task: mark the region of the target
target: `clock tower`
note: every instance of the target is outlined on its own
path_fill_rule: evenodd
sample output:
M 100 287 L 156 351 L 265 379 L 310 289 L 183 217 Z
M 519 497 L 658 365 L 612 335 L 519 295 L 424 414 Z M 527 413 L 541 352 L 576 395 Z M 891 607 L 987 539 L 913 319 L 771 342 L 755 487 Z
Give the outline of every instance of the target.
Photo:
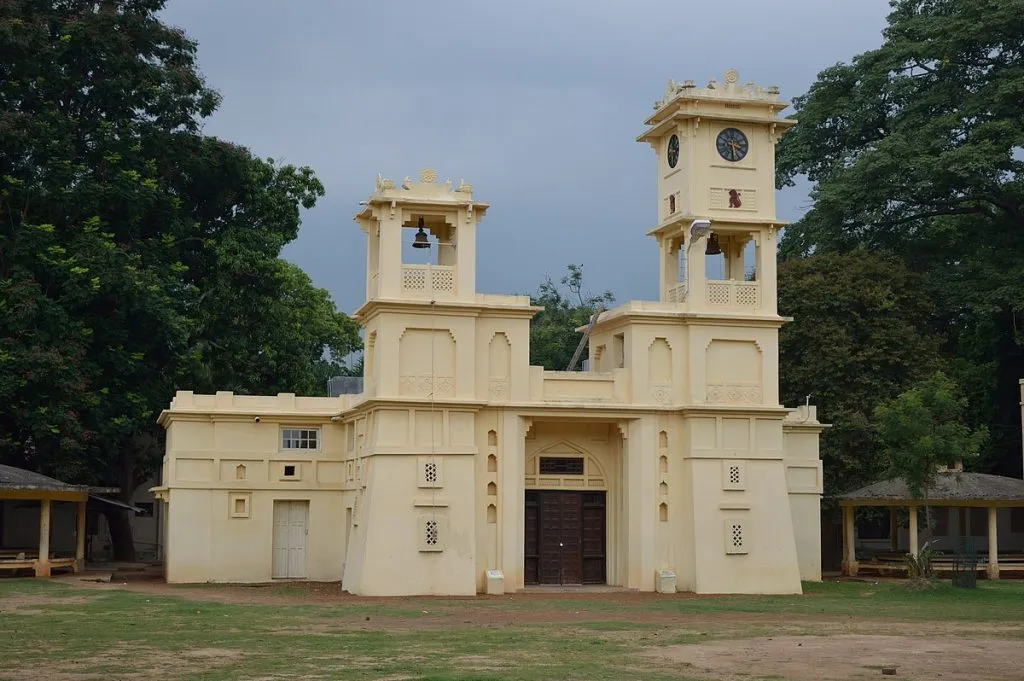
M 755 314 L 776 315 L 775 258 L 776 229 L 782 224 L 775 214 L 775 143 L 796 121 L 779 117 L 788 104 L 780 99 L 778 87 L 763 88 L 752 83 L 740 84 L 738 71 L 728 70 L 722 84 L 712 80 L 704 87 L 696 87 L 692 80 L 679 84 L 670 80 L 663 98 L 654 104 L 654 112 L 645 122 L 647 129 L 637 140 L 651 144 L 658 158 L 658 224 L 650 233 L 660 245 L 660 301 L 680 304 L 693 311 L 740 310 Z M 708 280 L 705 254 L 723 254 L 720 280 Z M 752 258 L 753 267 L 744 266 Z

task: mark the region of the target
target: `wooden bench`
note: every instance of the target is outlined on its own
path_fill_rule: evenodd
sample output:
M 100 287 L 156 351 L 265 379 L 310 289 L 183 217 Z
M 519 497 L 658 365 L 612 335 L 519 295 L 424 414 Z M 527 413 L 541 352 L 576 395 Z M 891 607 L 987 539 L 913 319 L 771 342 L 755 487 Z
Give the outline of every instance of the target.
M 905 554 L 897 553 L 879 553 L 866 560 L 858 560 L 857 564 L 858 572 L 867 571 L 882 575 L 890 574 L 897 575 L 906 575 L 909 570 L 904 560 Z M 1014 553 L 998 554 L 998 564 L 999 572 L 1024 572 L 1024 554 Z M 964 568 L 956 566 L 957 557 L 951 554 L 940 554 L 932 558 L 932 568 L 937 573 L 951 573 Z M 989 565 L 987 552 L 978 552 L 975 572 L 987 574 Z
M 0 553 L 0 571 L 38 570 L 39 562 L 38 550 L 32 549 L 2 549 Z M 78 568 L 77 561 L 74 557 L 60 556 L 51 556 L 48 561 L 50 570 L 68 568 L 74 570 Z

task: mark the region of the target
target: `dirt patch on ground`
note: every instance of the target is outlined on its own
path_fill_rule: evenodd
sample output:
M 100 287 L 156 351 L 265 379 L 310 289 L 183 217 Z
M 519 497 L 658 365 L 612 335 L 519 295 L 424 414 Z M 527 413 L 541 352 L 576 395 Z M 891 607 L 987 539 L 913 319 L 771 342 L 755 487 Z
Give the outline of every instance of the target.
M 650 605 L 664 605 L 667 599 L 681 601 L 743 599 L 747 597 L 680 593 L 671 595 L 622 591 L 518 593 L 501 596 L 433 597 L 367 597 L 350 595 L 336 583 L 296 582 L 285 584 L 173 586 L 161 581 L 148 581 L 112 583 L 89 581 L 69 577 L 59 580 L 73 587 L 103 592 L 124 590 L 157 596 L 170 596 L 194 601 L 242 605 L 291 605 L 335 607 L 329 622 L 308 622 L 292 631 L 290 626 L 274 630 L 278 633 L 302 635 L 333 634 L 343 630 L 399 632 L 457 627 L 502 628 L 535 624 L 553 624 L 586 627 L 587 623 L 598 622 L 614 627 L 615 623 L 673 627 L 677 634 L 708 635 L 709 639 L 725 636 L 757 636 L 869 634 L 904 635 L 908 626 L 899 622 L 863 616 L 858 617 L 811 613 L 796 615 L 784 613 L 709 612 L 655 609 Z M 1024 623 L 988 623 L 937 621 L 920 621 L 913 623 L 913 633 L 924 636 L 1024 638 Z M 33 596 L 37 603 L 61 601 L 43 596 Z M 815 599 L 814 593 L 801 598 Z
M 0 679 L 7 681 L 35 681 L 42 678 L 51 681 L 98 681 L 114 678 L 125 681 L 147 681 L 160 678 L 177 678 L 177 674 L 200 674 L 234 663 L 244 656 L 239 650 L 209 648 L 188 650 L 181 653 L 121 644 L 103 653 L 91 656 L 82 656 L 71 659 L 48 661 L 36 661 L 21 668 L 0 670 Z
M 835 635 L 831 636 L 778 636 L 753 639 L 720 641 L 649 649 L 643 656 L 675 665 L 684 664 L 690 676 L 728 681 L 740 681 L 755 678 L 781 678 L 791 681 L 853 681 L 863 679 L 893 678 L 908 681 L 978 681 L 1019 681 L 1024 663 L 1024 647 L 1017 641 L 977 638 L 969 639 L 868 635 Z M 896 668 L 896 676 L 882 676 L 882 668 Z
M 24 595 L 8 596 L 0 599 L 0 614 L 38 615 L 47 613 L 38 606 L 78 605 L 87 603 L 93 598 L 85 596 L 71 596 L 61 597 L 50 594 L 39 594 L 37 595 Z

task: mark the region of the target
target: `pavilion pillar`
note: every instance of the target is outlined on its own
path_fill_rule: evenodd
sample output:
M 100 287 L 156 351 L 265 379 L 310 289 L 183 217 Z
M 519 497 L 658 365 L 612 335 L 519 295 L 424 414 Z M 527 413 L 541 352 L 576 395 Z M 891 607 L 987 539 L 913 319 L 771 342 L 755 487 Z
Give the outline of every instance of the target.
M 35 577 L 47 577 L 51 575 L 50 560 L 50 541 L 51 511 L 52 501 L 48 498 L 43 498 L 41 502 L 39 532 L 39 542 L 38 557 L 34 567 Z
M 916 504 L 909 507 L 909 550 L 910 554 L 916 557 L 919 551 L 918 524 L 918 510 Z
M 994 580 L 999 580 L 998 549 L 997 507 L 988 507 L 988 514 L 988 578 Z
M 849 506 L 843 506 L 843 572 L 848 576 L 856 576 L 858 572 L 858 567 L 856 559 L 855 544 L 855 507 Z
M 899 548 L 899 533 L 898 514 L 896 508 L 889 508 L 890 520 L 890 550 L 893 552 L 897 552 Z
M 77 504 L 76 525 L 76 559 L 74 567 L 74 572 L 79 572 L 84 569 L 85 559 L 86 518 L 87 506 L 87 500 L 82 500 Z

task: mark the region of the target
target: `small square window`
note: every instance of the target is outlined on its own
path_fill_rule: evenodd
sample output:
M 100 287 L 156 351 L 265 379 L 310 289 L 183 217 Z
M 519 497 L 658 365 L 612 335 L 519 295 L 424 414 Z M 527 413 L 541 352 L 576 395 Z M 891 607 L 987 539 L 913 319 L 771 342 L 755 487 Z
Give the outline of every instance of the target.
M 281 471 L 280 480 L 296 480 L 300 478 L 300 464 L 285 464 L 281 466 Z
M 310 429 L 288 428 L 281 429 L 281 450 L 319 450 L 319 429 L 315 428 Z

